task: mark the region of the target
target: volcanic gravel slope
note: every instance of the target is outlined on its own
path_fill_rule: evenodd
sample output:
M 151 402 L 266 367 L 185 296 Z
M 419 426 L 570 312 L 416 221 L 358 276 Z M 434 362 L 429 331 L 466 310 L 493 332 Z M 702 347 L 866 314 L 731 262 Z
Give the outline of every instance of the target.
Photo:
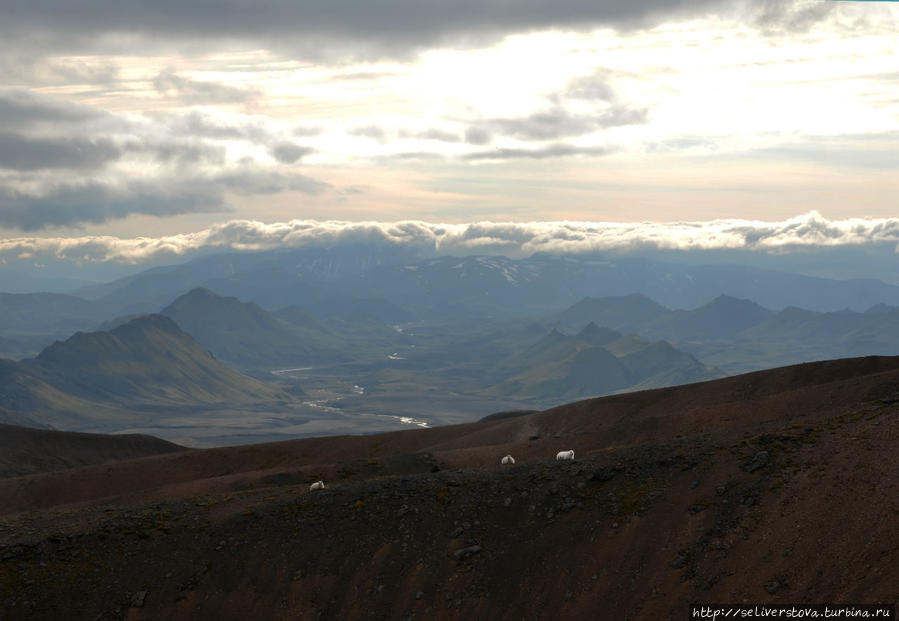
M 686 619 L 691 602 L 893 604 L 899 600 L 899 358 L 866 358 L 807 364 L 699 384 L 596 399 L 520 417 L 374 436 L 325 438 L 180 453 L 0 481 L 0 619 Z M 555 462 L 555 452 L 574 448 L 576 462 Z M 515 466 L 501 467 L 498 459 L 509 451 L 518 459 Z M 309 482 L 325 478 L 329 488 L 310 493 Z
M 93 434 L 30 428 L 0 424 L 0 478 L 23 475 L 107 462 L 186 450 L 185 447 L 151 436 L 135 434 L 113 435 Z

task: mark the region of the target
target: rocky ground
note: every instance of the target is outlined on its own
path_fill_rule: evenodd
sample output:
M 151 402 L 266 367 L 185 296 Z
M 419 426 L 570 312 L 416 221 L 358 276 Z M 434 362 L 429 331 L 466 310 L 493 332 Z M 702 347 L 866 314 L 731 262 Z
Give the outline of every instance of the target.
M 15 479 L 0 491 L 0 520 L 0 619 L 685 619 L 691 602 L 894 604 L 899 600 L 899 371 L 880 366 L 858 375 L 832 368 L 809 379 L 757 375 L 737 384 L 709 384 L 593 401 L 577 407 L 474 425 L 378 436 L 259 445 L 254 463 L 249 448 L 205 453 L 201 451 L 67 471 L 66 485 L 82 480 L 89 497 L 61 497 L 37 507 L 27 489 L 50 489 L 62 472 Z M 115 488 L 117 468 L 135 477 L 142 463 L 147 478 L 140 494 Z M 172 460 L 196 476 L 176 481 L 165 465 Z M 576 448 L 576 462 L 555 462 L 555 449 Z M 322 477 L 329 482 L 326 490 L 308 492 L 308 484 Z M 498 465 L 506 451 L 519 458 L 513 467 Z M 105 497 L 87 481 L 109 481 Z M 341 459 L 322 458 L 342 445 Z M 198 466 L 204 453 L 213 475 Z M 734 400 L 752 405 L 742 415 Z M 26 500 L 12 511 L 14 497 Z

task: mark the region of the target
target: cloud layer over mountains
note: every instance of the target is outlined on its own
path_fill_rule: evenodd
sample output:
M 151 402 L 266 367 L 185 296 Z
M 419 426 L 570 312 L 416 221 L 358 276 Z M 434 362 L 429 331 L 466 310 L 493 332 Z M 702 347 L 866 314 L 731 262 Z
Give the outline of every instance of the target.
M 234 220 L 197 232 L 154 238 L 123 239 L 107 236 L 59 238 L 21 237 L 0 240 L 0 260 L 43 256 L 79 262 L 98 262 L 143 263 L 224 251 L 252 251 L 359 243 L 406 245 L 421 250 L 424 255 L 501 254 L 512 257 L 527 256 L 538 252 L 555 253 L 654 250 L 742 250 L 775 253 L 799 249 L 891 244 L 899 244 L 899 218 L 829 220 L 813 211 L 800 216 L 777 222 L 726 219 L 701 222 L 531 222 L 527 223 L 481 222 L 462 224 L 440 224 L 417 221 L 379 222 L 355 222 L 296 220 L 268 224 L 246 220 Z

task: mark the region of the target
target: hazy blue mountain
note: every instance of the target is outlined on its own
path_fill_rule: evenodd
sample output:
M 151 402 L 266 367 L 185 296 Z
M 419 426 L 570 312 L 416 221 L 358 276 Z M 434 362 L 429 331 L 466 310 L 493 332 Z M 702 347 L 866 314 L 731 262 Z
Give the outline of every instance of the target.
M 38 334 L 65 334 L 94 325 L 103 318 L 107 308 L 76 296 L 53 293 L 32 293 L 22 294 L 0 293 L 0 336 Z
M 743 331 L 738 336 L 741 341 L 760 344 L 770 348 L 780 346 L 786 353 L 793 352 L 795 357 L 786 359 L 801 361 L 869 355 L 899 355 L 899 308 L 881 306 L 873 312 L 859 313 L 847 310 L 828 313 L 817 313 L 795 308 L 784 309 L 765 322 Z
M 609 296 L 600 298 L 586 297 L 565 310 L 558 318 L 567 325 L 575 326 L 593 322 L 600 326 L 606 327 L 625 332 L 639 331 L 639 327 L 647 325 L 655 320 L 670 315 L 670 309 L 664 307 L 638 292 L 627 295 L 619 296 Z
M 860 311 L 879 303 L 899 305 L 899 287 L 874 280 L 832 280 L 755 267 L 728 264 L 698 265 L 636 257 L 594 254 L 574 255 L 537 254 L 523 259 L 489 256 L 423 258 L 421 250 L 383 245 L 339 244 L 327 247 L 204 256 L 177 266 L 159 267 L 105 285 L 81 290 L 79 295 L 103 302 L 111 315 L 155 311 L 194 287 L 205 287 L 219 294 L 254 302 L 268 310 L 303 304 L 324 319 L 332 309 L 338 317 L 352 300 L 383 300 L 369 305 L 380 319 L 396 320 L 397 307 L 421 320 L 469 317 L 540 315 L 567 307 L 586 297 L 628 296 L 636 292 L 672 309 L 693 309 L 721 295 L 753 301 L 766 308 L 778 310 L 792 305 L 825 312 L 848 307 Z M 621 314 L 608 327 L 630 325 Z M 647 318 L 639 314 L 633 318 L 640 323 Z M 651 314 L 651 307 L 640 311 Z
M 55 340 L 59 336 L 65 336 L 61 334 L 51 333 L 45 334 L 27 335 L 15 334 L 8 336 L 0 336 L 0 357 L 15 359 L 19 359 L 32 357 Z
M 622 328 L 649 338 L 668 340 L 679 349 L 695 355 L 705 363 L 735 373 L 818 360 L 869 355 L 896 355 L 899 351 L 899 307 L 882 304 L 875 305 L 863 312 L 848 310 L 821 312 L 795 307 L 788 307 L 780 311 L 767 309 L 751 301 L 720 295 L 710 302 L 692 310 L 670 310 L 640 296 L 603 298 L 585 298 L 557 316 L 560 322 L 569 327 L 585 320 L 624 322 L 629 313 L 635 319 Z
M 600 327 L 595 323 L 591 321 L 576 335 L 576 339 L 593 345 L 597 345 L 601 346 L 610 344 L 618 340 L 622 337 L 621 333 L 606 327 Z
M 644 348 L 625 355 L 620 359 L 623 365 L 639 378 L 628 390 L 632 391 L 698 382 L 723 377 L 724 373 L 699 361 L 691 355 L 681 351 L 666 341 L 655 341 Z
M 642 334 L 677 340 L 700 340 L 733 339 L 740 333 L 771 318 L 776 313 L 748 300 L 738 299 L 730 296 L 722 295 L 697 309 L 673 311 L 641 325 L 638 331 Z
M 602 298 L 585 298 L 558 315 L 559 321 L 568 326 L 575 326 L 587 321 L 618 330 L 668 340 L 713 340 L 734 338 L 740 333 L 773 317 L 776 313 L 751 301 L 722 295 L 697 308 L 689 310 L 671 310 L 640 294 L 633 294 L 626 296 L 613 296 Z
M 200 257 L 179 265 L 154 268 L 104 285 L 85 288 L 75 292 L 80 296 L 101 301 L 119 314 L 157 310 L 175 298 L 197 287 L 205 287 L 221 295 L 235 296 L 244 301 L 253 301 L 268 309 L 300 304 L 342 294 L 342 289 L 330 286 L 333 282 L 350 277 L 379 265 L 415 260 L 419 256 L 417 250 L 401 246 L 338 244 L 330 247 L 311 247 L 250 253 L 229 253 Z
M 321 322 L 308 320 L 300 324 L 284 321 L 253 302 L 244 303 L 233 297 L 219 296 L 205 288 L 196 288 L 177 299 L 161 311 L 161 314 L 173 319 L 178 325 L 221 360 L 240 367 L 261 367 L 283 365 L 300 365 L 341 360 L 346 358 L 345 347 L 339 336 Z
M 570 305 L 587 296 L 623 296 L 639 293 L 671 308 L 694 308 L 720 295 L 752 300 L 764 307 L 776 309 L 798 304 L 816 310 L 833 310 L 843 308 L 865 309 L 876 303 L 899 304 L 899 287 L 872 280 L 838 281 L 734 265 L 697 266 L 661 263 L 637 258 L 606 259 L 593 255 L 571 256 L 536 255 L 527 259 L 513 260 L 502 257 L 445 257 L 404 265 L 381 266 L 355 277 L 352 287 L 358 294 L 383 296 L 421 317 L 484 316 L 539 314 Z
M 496 364 L 495 373 L 507 375 L 502 381 L 486 390 L 490 394 L 503 395 L 545 404 L 629 390 L 673 385 L 717 378 L 724 375 L 719 370 L 709 367 L 664 341 L 651 342 L 639 337 L 625 336 L 615 331 L 590 323 L 576 335 L 569 336 L 555 329 L 535 342 Z M 615 355 L 616 350 L 624 353 Z

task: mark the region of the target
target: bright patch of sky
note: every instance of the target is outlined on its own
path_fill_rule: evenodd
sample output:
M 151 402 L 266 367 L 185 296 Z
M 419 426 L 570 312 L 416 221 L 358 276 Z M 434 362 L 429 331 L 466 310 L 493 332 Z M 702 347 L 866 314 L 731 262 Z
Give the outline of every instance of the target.
M 893 168 L 899 154 L 898 8 L 890 3 L 827 3 L 803 0 L 768 6 L 761 14 L 746 7 L 689 16 L 675 15 L 651 27 L 607 25 L 585 30 L 529 27 L 471 45 L 417 44 L 396 53 L 369 54 L 357 61 L 297 52 L 264 40 L 167 44 L 128 55 L 96 49 L 69 55 L 61 48 L 0 63 L 0 234 L 158 236 L 197 231 L 235 217 L 270 223 L 300 219 L 472 221 L 666 221 L 738 218 L 779 221 L 814 209 L 832 218 L 893 216 L 899 187 Z

